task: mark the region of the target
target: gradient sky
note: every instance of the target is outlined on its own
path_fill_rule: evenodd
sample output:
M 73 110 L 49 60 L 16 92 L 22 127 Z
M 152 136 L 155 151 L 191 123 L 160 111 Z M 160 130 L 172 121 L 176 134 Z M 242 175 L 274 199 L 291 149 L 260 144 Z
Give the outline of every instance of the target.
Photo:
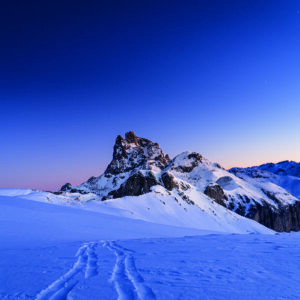
M 111 159 L 113 146 L 116 135 L 133 129 L 137 135 L 151 139 L 159 143 L 165 152 L 173 156 L 186 150 L 199 152 L 209 159 L 221 163 L 224 167 L 245 166 L 286 159 L 300 161 L 300 2 L 291 0 L 199 1 L 12 1 L 0 2 L 0 187 L 27 187 L 43 189 L 57 189 L 67 181 L 77 185 L 90 177 L 100 175 Z

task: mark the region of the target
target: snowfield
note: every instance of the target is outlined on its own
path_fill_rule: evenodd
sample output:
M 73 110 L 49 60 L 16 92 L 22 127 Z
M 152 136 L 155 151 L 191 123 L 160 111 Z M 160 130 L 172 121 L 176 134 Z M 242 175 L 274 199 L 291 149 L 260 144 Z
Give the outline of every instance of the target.
M 154 186 L 153 192 L 137 196 L 126 196 L 122 198 L 114 199 L 107 201 L 101 201 L 92 193 L 83 195 L 76 193 L 66 193 L 63 195 L 57 195 L 47 192 L 30 191 L 26 189 L 22 195 L 22 189 L 10 192 L 7 188 L 4 193 L 0 189 L 0 194 L 8 195 L 9 194 L 13 195 L 17 194 L 19 198 L 60 205 L 84 209 L 96 213 L 102 213 L 107 219 L 107 215 L 121 216 L 127 218 L 141 220 L 148 222 L 167 225 L 219 232 L 244 233 L 263 233 L 268 234 L 273 233 L 273 231 L 252 220 L 242 217 L 219 205 L 201 193 L 194 190 L 190 191 L 193 193 L 192 198 L 196 204 L 191 205 L 184 201 L 179 197 L 175 199 L 177 194 L 167 193 L 165 189 L 160 186 Z M 56 206 L 49 206 L 49 210 L 44 213 L 48 214 L 53 209 L 57 210 Z M 22 200 L 17 207 L 24 206 Z M 92 221 L 92 226 L 98 219 L 96 214 L 96 221 Z M 55 220 L 55 225 L 61 220 Z M 31 206 L 38 204 L 30 204 Z
M 121 215 L 122 208 L 118 206 L 103 206 L 88 202 L 84 204 L 71 200 L 63 205 L 52 204 L 43 202 L 48 193 L 17 190 L 1 190 L 0 195 L 0 299 L 143 299 L 299 299 L 300 251 L 300 235 L 296 233 L 273 234 L 274 232 L 251 220 L 239 217 L 244 220 L 233 224 L 231 218 L 222 220 L 226 229 L 218 230 L 214 222 L 209 223 L 211 228 L 207 225 L 208 218 L 198 222 L 198 228 L 193 228 L 184 222 L 177 226 L 161 224 L 162 215 L 149 222 L 142 220 L 146 214 L 141 212 L 139 217 L 129 218 L 131 214 L 125 209 Z M 131 207 L 136 204 L 135 199 L 144 199 L 139 197 L 129 197 L 121 200 L 134 202 Z M 232 233 L 241 231 L 238 226 L 253 234 L 240 234 Z M 53 202 L 58 199 L 54 197 Z M 135 213 L 141 209 L 137 208 Z

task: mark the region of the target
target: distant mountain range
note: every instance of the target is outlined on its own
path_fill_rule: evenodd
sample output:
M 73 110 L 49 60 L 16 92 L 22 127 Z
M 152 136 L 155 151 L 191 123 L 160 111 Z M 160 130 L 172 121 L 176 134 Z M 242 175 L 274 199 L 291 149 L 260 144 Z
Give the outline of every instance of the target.
M 299 199 L 300 197 L 300 163 L 292 161 L 283 161 L 275 164 L 271 163 L 265 164 L 258 166 L 247 168 L 233 168 L 229 170 L 231 172 L 241 178 L 253 178 L 260 179 L 260 181 L 268 181 L 273 183 L 285 189 L 290 193 Z
M 158 144 L 144 138 L 138 137 L 132 131 L 125 133 L 125 138 L 119 135 L 116 139 L 113 152 L 113 158 L 104 173 L 98 177 L 92 177 L 77 187 L 68 183 L 62 186 L 61 190 L 54 193 L 60 197 L 76 199 L 80 202 L 92 201 L 116 204 L 145 220 L 167 223 L 172 219 L 171 223 L 176 225 L 176 219 L 180 224 L 197 227 L 199 222 L 203 225 L 204 220 L 209 223 L 214 222 L 223 226 L 237 226 L 236 221 L 241 221 L 240 216 L 254 220 L 269 228 L 279 232 L 300 231 L 300 164 L 292 161 L 287 161 L 274 164 L 267 164 L 256 167 L 246 168 L 234 168 L 226 170 L 216 163 L 211 162 L 198 153 L 192 152 L 183 152 L 172 159 L 162 151 Z M 133 205 L 131 196 L 136 196 Z M 194 213 L 186 213 L 189 209 Z M 155 206 L 156 214 L 152 213 Z

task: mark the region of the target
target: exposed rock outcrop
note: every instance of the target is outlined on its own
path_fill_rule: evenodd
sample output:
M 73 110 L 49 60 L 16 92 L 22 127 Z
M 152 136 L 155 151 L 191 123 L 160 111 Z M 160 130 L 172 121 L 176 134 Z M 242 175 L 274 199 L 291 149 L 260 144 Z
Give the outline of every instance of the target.
M 210 184 L 205 188 L 204 193 L 205 194 L 211 198 L 217 203 L 225 207 L 226 207 L 225 199 L 226 201 L 227 199 L 227 197 L 224 192 L 220 185 L 216 184 Z
M 61 193 L 64 192 L 75 193 L 86 194 L 89 192 L 84 190 L 83 190 L 79 188 L 73 187 L 72 186 L 70 183 L 66 183 L 66 184 L 62 186 L 59 192 Z
M 168 173 L 169 172 L 164 172 L 163 174 L 162 172 L 161 178 L 165 188 L 170 191 L 174 188 L 177 188 L 178 190 L 179 186 L 178 183 L 176 183 L 173 175 Z
M 125 183 L 121 185 L 119 189 L 118 190 L 114 190 L 108 193 L 108 198 L 104 197 L 101 199 L 104 200 L 111 198 L 120 198 L 126 196 L 137 196 L 148 193 L 151 191 L 151 187 L 159 184 L 156 179 L 152 172 L 148 172 L 147 174 L 143 174 L 139 172 L 138 172 L 129 177 Z
M 60 191 L 70 191 L 72 189 L 72 185 L 69 183 L 64 184 L 61 188 Z
M 257 205 L 254 212 L 253 217 L 254 220 L 278 232 L 282 232 L 299 231 L 300 229 L 300 203 L 299 201 L 292 205 L 288 205 L 276 210 L 271 208 L 267 205 Z

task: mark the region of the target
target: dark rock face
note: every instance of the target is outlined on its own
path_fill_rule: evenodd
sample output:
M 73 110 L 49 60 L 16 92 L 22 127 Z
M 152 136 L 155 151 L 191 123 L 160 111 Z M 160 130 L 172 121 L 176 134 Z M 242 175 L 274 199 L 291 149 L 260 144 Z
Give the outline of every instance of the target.
M 73 186 L 69 183 L 67 183 L 61 187 L 60 191 L 55 194 L 61 194 L 62 192 L 77 193 L 83 194 L 87 194 L 89 192 L 83 191 L 83 190 L 72 187 Z
M 174 188 L 179 188 L 179 186 L 174 180 L 174 176 L 170 174 L 167 172 L 166 172 L 161 175 L 161 178 L 166 189 L 170 191 Z
M 285 206 L 280 205 L 280 201 L 276 198 L 276 194 L 272 194 L 268 191 L 264 191 L 266 195 L 276 203 L 278 204 L 279 208 L 274 207 L 265 201 L 261 204 L 252 199 L 252 203 L 247 214 L 245 211 L 245 207 L 241 206 L 235 207 L 234 205 L 230 207 L 230 204 L 226 206 L 229 209 L 242 216 L 252 219 L 265 226 L 275 231 L 280 232 L 300 231 L 300 201 L 296 201 L 294 204 L 284 205 Z
M 60 191 L 68 191 L 72 189 L 72 185 L 69 183 L 64 184 L 61 188 Z
M 130 177 L 128 179 L 118 190 L 111 191 L 108 195 L 110 197 L 114 198 L 118 198 L 126 196 L 138 196 L 143 194 L 148 193 L 151 191 L 151 187 L 159 184 L 156 179 L 154 175 L 150 172 L 146 175 L 141 174 L 143 173 L 137 172 L 139 173 L 136 173 Z M 105 198 L 101 200 L 106 200 Z
M 295 204 L 285 206 L 277 210 L 272 210 L 269 206 L 265 205 L 257 205 L 254 212 L 253 216 L 253 220 L 254 220 L 278 232 L 282 232 L 299 231 L 300 229 L 300 202 L 296 202 Z
M 277 199 L 276 194 L 269 191 L 263 190 L 266 196 L 279 206 L 279 208 L 277 208 L 264 201 L 262 204 L 258 203 L 255 199 L 246 199 L 246 201 L 250 206 L 250 208 L 246 214 L 245 207 L 240 204 L 234 206 L 234 202 L 227 201 L 228 199 L 223 190 L 218 184 L 211 184 L 206 187 L 204 192 L 206 195 L 213 199 L 219 204 L 229 209 L 242 216 L 252 219 L 265 226 L 278 232 L 300 231 L 300 201 L 298 201 L 293 204 L 282 206 L 279 199 Z M 240 195 L 241 199 L 243 197 Z
M 211 198 L 217 203 L 225 207 L 226 207 L 226 203 L 223 201 L 228 199 L 224 192 L 222 188 L 217 184 L 210 184 L 205 188 L 204 193 L 205 194 Z

